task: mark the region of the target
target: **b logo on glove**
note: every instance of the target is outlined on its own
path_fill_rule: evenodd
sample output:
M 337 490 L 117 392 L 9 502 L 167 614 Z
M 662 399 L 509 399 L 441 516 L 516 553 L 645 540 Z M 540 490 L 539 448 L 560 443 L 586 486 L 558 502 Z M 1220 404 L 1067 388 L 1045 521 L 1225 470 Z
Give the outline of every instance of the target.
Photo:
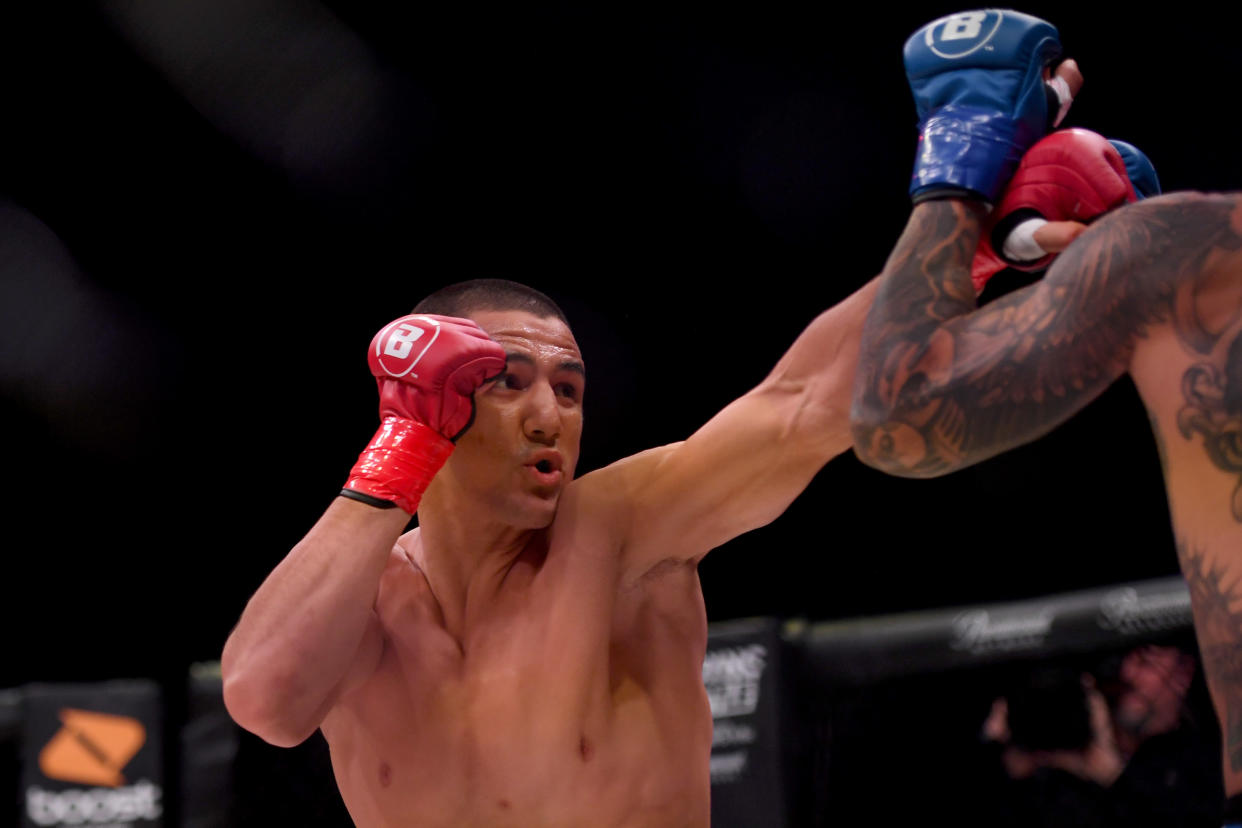
M 410 373 L 435 342 L 440 333 L 440 323 L 430 316 L 405 316 L 394 321 L 384 328 L 375 339 L 375 354 L 378 365 L 392 378 L 401 378 L 408 374 L 413 378 L 417 378 L 417 373 Z M 431 335 L 415 355 L 415 344 L 421 340 L 429 330 Z
M 925 44 L 935 55 L 946 59 L 956 59 L 968 56 L 988 43 L 998 30 L 1003 19 L 1003 11 L 984 11 L 960 13 L 948 16 L 931 24 L 925 32 Z M 951 42 L 955 48 L 946 50 L 945 42 Z M 989 17 L 995 17 L 990 26 L 984 26 Z M 979 36 L 986 29 L 986 34 L 979 40 Z M 936 34 L 938 28 L 940 32 L 938 38 Z

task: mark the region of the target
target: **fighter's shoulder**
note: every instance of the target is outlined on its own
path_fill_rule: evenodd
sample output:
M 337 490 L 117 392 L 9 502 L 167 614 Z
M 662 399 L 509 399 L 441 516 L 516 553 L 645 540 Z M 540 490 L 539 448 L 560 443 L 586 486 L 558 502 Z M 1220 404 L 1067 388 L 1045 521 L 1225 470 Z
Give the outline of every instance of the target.
M 1227 218 L 1242 205 L 1242 192 L 1213 192 L 1193 190 L 1178 190 L 1149 197 L 1123 206 L 1101 218 L 1099 224 L 1153 221 L 1159 223 L 1161 216 L 1171 221 L 1174 217 L 1191 212 L 1209 210 Z M 1242 215 L 1233 215 L 1235 225 L 1242 226 Z
M 676 442 L 648 449 L 628 456 L 587 474 L 571 483 L 571 488 L 579 488 L 591 493 L 618 495 L 631 491 L 634 486 L 641 485 L 669 457 L 685 442 Z
M 1085 259 L 1093 271 L 1104 275 L 1133 276 L 1137 265 L 1142 284 L 1151 283 L 1161 287 L 1199 275 L 1206 254 L 1214 250 L 1226 252 L 1232 260 L 1242 248 L 1242 193 L 1226 192 L 1175 191 L 1118 208 L 1094 223 L 1059 257 L 1067 263 L 1049 274 L 1062 281 L 1075 279 Z M 1223 263 L 1232 270 L 1234 263 L 1230 261 Z
M 645 450 L 626 457 L 586 474 L 572 482 L 566 490 L 561 512 L 583 508 L 593 511 L 605 509 L 618 514 L 626 511 L 635 498 L 648 484 L 664 462 L 673 455 L 682 442 L 677 442 Z

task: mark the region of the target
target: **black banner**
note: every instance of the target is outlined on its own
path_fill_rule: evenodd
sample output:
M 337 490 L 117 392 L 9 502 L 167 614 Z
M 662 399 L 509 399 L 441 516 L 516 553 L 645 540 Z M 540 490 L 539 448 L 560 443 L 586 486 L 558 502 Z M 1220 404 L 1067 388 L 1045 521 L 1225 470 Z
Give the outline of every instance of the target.
M 788 714 L 779 622 L 771 618 L 712 624 L 703 669 L 703 678 L 711 705 L 714 727 L 710 764 L 712 784 L 712 828 L 748 828 L 759 825 L 775 828 L 788 825 L 786 761 L 781 722 Z
M 22 693 L 19 689 L 0 689 L 0 781 L 0 825 L 15 826 L 19 824 L 19 803 L 21 799 L 19 788 L 21 763 L 20 758 L 23 714 Z
M 57 828 L 61 826 L 96 828 L 159 828 L 162 824 L 163 807 L 161 730 L 162 704 L 158 685 L 147 680 L 90 684 L 28 685 L 25 689 L 22 747 L 22 825 L 26 828 Z
M 237 828 L 233 824 L 235 804 L 233 777 L 241 733 L 224 706 L 219 662 L 194 664 L 191 668 L 187 696 L 186 720 L 181 730 L 181 828 Z

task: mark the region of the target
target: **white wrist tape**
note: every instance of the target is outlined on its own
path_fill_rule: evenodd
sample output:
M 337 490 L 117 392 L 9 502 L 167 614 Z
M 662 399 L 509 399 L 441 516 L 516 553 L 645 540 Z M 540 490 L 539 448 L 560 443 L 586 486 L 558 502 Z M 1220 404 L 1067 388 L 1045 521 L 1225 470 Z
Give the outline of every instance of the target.
M 1042 258 L 1048 254 L 1034 239 L 1034 234 L 1039 228 L 1048 223 L 1044 218 L 1031 218 L 1015 226 L 1003 243 L 1002 252 L 1003 257 L 1013 262 L 1031 262 Z
M 1073 100 L 1073 96 L 1068 84 L 1065 79 L 1059 76 L 1054 76 L 1048 83 L 1056 93 L 1060 104 L 1058 112 L 1054 121 L 1054 127 L 1059 125 L 1062 121 L 1067 113 Z

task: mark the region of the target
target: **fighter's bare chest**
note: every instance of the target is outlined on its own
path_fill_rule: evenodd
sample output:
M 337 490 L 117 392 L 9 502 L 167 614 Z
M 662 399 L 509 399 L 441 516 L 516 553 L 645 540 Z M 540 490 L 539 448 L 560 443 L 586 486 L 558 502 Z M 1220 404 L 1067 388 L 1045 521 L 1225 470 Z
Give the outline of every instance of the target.
M 690 571 L 645 588 L 618 591 L 613 599 L 575 619 L 556 612 L 557 596 L 514 596 L 496 605 L 496 613 L 480 616 L 465 637 L 453 636 L 427 604 L 391 602 L 379 607 L 385 647 L 375 674 L 344 703 L 331 738 L 340 776 L 375 768 L 389 769 L 357 777 L 360 785 L 390 779 L 388 790 L 416 791 L 423 801 L 475 802 L 481 790 L 519 806 L 514 780 L 521 780 L 520 791 L 553 790 L 573 778 L 578 789 L 603 794 L 623 780 L 641 779 L 644 792 L 698 784 L 697 766 L 709 747 L 711 722 L 700 676 L 706 625 L 696 576 Z M 683 733 L 675 741 L 687 754 L 674 757 L 660 753 L 671 732 Z M 689 784 L 677 772 L 690 773 Z
M 536 710 L 553 708 L 562 716 L 576 707 L 608 705 L 610 692 L 627 679 L 642 677 L 642 685 L 658 690 L 661 677 L 697 685 L 706 635 L 706 619 L 696 573 L 690 570 L 629 588 L 545 590 L 541 592 L 525 584 L 501 593 L 474 615 L 464 634 L 453 635 L 430 603 L 435 600 L 426 592 L 417 590 L 377 608 L 385 649 L 371 684 L 388 696 L 400 694 L 414 716 L 420 709 L 438 717 L 446 706 L 469 718 L 536 714 Z M 549 704 L 562 696 L 576 700 L 575 705 Z M 581 715 L 592 715 L 589 709 L 579 709 Z

